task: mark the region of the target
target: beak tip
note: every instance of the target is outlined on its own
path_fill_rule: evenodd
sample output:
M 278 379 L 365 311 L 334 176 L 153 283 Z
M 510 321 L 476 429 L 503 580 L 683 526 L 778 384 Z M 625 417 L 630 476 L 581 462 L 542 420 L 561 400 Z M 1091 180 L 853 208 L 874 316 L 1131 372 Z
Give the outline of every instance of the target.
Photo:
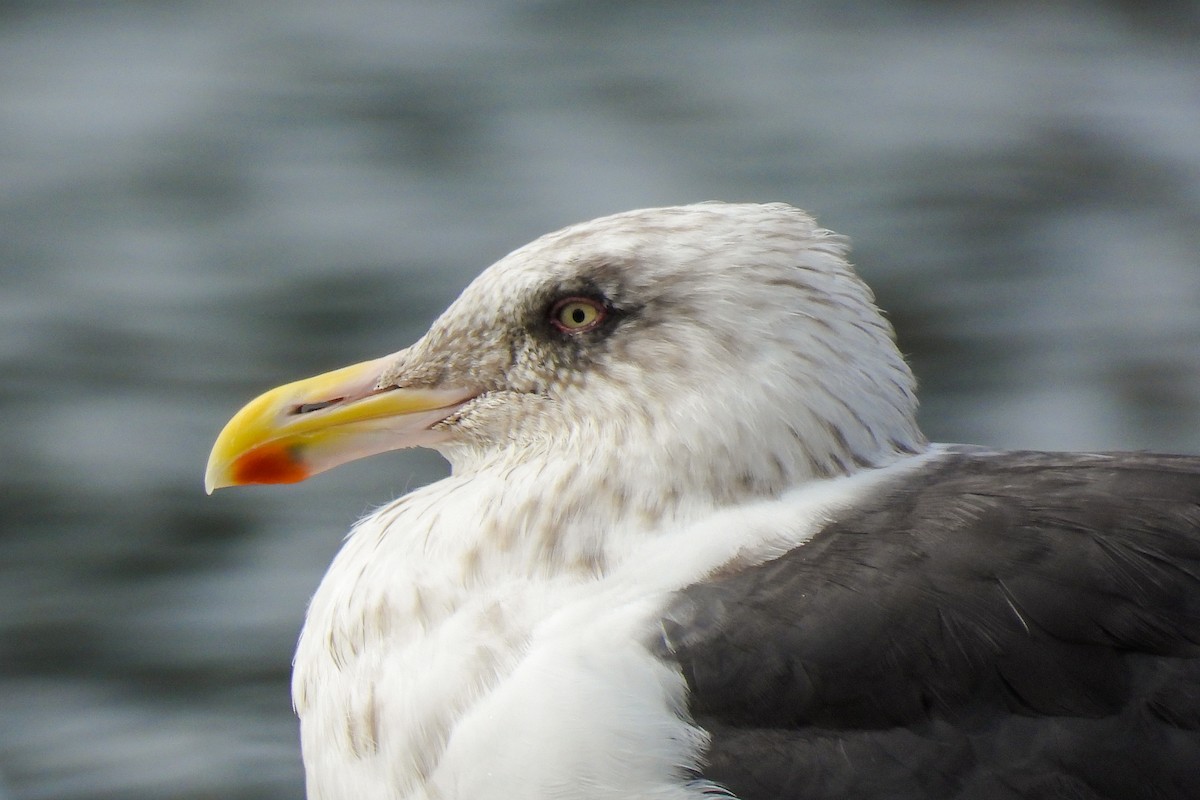
M 211 458 L 205 472 L 204 481 L 204 486 L 206 494 L 211 496 L 215 490 L 226 484 L 218 482 L 218 475 Z

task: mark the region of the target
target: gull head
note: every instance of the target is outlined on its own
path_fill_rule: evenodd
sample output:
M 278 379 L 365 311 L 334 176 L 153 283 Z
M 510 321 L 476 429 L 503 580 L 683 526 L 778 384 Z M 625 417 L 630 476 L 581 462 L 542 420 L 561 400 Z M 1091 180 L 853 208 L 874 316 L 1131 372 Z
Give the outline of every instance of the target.
M 914 378 L 895 345 L 892 329 L 847 260 L 847 240 L 818 226 L 808 214 L 783 204 L 702 204 L 627 212 L 572 226 L 540 238 L 508 255 L 479 275 L 416 343 L 398 352 L 271 390 L 247 404 L 225 427 L 212 451 L 205 482 L 209 490 L 235 484 L 293 482 L 359 457 L 414 445 L 435 448 L 449 459 L 457 475 L 504 469 L 536 459 L 554 473 L 622 474 L 628 483 L 670 481 L 670 492 L 702 491 L 721 496 L 772 495 L 809 480 L 880 465 L 925 446 L 915 420 Z

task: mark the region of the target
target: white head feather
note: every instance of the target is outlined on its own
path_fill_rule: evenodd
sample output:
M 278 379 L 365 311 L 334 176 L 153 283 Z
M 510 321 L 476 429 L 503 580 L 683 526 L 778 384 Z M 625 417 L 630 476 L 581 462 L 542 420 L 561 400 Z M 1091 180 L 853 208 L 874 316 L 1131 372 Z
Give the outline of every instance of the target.
M 915 421 L 914 380 L 870 291 L 848 265 L 846 239 L 821 228 L 806 213 L 785 204 L 704 204 L 627 212 L 569 227 L 523 246 L 482 273 L 383 378 L 398 385 L 457 384 L 482 388 L 485 393 L 442 426 L 452 437 L 439 447 L 460 475 L 543 456 L 565 469 L 628 477 L 619 492 L 653 491 L 657 496 L 703 495 L 718 503 L 775 494 L 810 479 L 845 474 L 921 450 L 925 443 Z M 576 337 L 555 332 L 547 316 L 554 301 L 571 294 L 599 298 L 613 310 L 612 324 Z

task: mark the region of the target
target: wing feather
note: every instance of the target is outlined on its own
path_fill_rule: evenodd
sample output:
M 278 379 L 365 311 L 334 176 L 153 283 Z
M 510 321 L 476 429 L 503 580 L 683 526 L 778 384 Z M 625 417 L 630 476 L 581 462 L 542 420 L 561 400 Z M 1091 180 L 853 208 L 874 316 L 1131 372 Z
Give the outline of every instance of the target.
M 1200 458 L 1135 454 L 990 453 L 954 451 L 833 522 L 807 544 L 775 560 L 679 592 L 665 615 L 663 649 L 678 661 L 691 689 L 690 712 L 713 736 L 705 774 L 746 800 L 774 798 L 1035 797 L 1151 798 L 1196 797 L 1200 771 Z

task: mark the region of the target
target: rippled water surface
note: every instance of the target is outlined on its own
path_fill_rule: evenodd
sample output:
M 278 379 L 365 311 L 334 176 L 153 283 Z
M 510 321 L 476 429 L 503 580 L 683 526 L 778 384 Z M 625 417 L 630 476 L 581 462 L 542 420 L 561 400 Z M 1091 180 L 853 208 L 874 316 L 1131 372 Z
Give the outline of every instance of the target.
M 230 491 L 206 498 L 200 484 L 208 447 L 229 414 L 256 392 L 292 378 L 392 351 L 412 340 L 476 272 L 511 249 L 559 225 L 634 207 L 709 199 L 789 200 L 856 240 L 856 261 L 890 314 L 923 382 L 924 423 L 932 438 L 1015 447 L 1200 451 L 1200 15 L 1194 3 L 1023 3 L 871 2 L 746 3 L 292 0 L 177 2 L 0 3 L 0 410 L 0 796 L 19 798 L 301 798 L 302 778 L 287 685 L 292 646 L 310 593 L 355 516 L 443 472 L 437 456 L 414 452 L 369 459 L 293 488 Z

